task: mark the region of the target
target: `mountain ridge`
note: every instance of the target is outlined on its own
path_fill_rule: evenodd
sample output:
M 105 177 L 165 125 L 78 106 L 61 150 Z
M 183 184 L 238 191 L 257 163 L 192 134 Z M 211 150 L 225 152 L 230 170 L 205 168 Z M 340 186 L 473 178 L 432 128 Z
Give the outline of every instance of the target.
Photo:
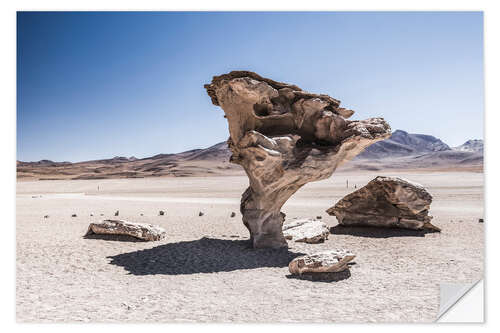
M 110 159 L 104 159 L 71 163 L 72 162 L 56 162 L 49 160 L 43 160 L 35 162 L 27 162 L 17 161 L 17 178 L 36 179 L 96 179 L 119 178 L 134 178 L 172 176 L 181 177 L 211 175 L 219 175 L 242 174 L 243 170 L 240 166 L 228 162 L 231 154 L 226 142 L 220 142 L 207 148 L 189 150 L 184 152 L 168 154 L 158 154 L 150 157 L 142 158 L 116 156 Z M 469 140 L 457 147 L 452 148 L 436 137 L 424 134 L 412 134 L 402 130 L 397 130 L 387 139 L 373 144 L 351 161 L 343 165 L 339 170 L 422 169 L 428 168 L 439 169 L 456 169 L 471 168 L 475 170 L 482 170 L 483 158 L 483 140 Z

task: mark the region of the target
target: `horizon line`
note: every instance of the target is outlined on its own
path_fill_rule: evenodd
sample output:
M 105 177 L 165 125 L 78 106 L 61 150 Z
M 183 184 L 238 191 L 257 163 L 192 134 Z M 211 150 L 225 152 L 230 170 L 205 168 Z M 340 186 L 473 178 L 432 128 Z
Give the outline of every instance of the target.
M 17 153 L 16 156 L 16 162 L 31 163 L 35 163 L 45 161 L 56 163 L 69 163 L 73 164 L 80 163 L 91 162 L 105 160 L 109 160 L 117 158 L 125 158 L 129 159 L 132 158 L 136 158 L 137 160 L 141 160 L 145 159 L 152 158 L 159 155 L 172 155 L 179 154 L 196 150 L 200 150 L 207 149 L 222 143 L 224 143 L 227 141 L 222 141 L 211 145 L 207 147 L 194 148 L 180 151 L 176 152 L 172 152 L 166 153 L 162 152 L 152 155 L 148 157 L 137 157 L 134 155 L 128 156 L 130 157 L 115 155 L 114 157 L 90 159 L 86 160 L 76 161 L 57 161 L 50 159 L 46 158 L 36 161 L 25 161 L 17 159 Z M 441 141 L 447 145 L 451 148 L 455 148 L 450 146 L 439 138 L 429 134 L 419 133 L 411 133 L 400 129 L 396 129 L 391 133 L 391 137 L 394 132 L 401 131 L 409 134 L 418 135 L 426 135 L 431 136 Z M 470 139 L 466 139 L 463 144 L 471 140 L 479 140 L 484 141 L 484 138 L 476 139 L 475 137 Z M 381 142 L 386 141 L 382 140 Z

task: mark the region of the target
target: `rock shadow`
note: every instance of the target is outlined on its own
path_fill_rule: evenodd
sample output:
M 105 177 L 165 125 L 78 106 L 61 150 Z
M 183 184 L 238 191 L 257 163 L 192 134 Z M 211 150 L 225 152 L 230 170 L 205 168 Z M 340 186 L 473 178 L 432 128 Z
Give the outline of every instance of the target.
M 110 241 L 131 242 L 147 242 L 144 240 L 140 239 L 127 235 L 121 235 L 101 234 L 89 234 L 82 237 L 85 239 L 93 239 Z
M 314 282 L 336 282 L 347 279 L 351 276 L 350 269 L 345 270 L 340 272 L 324 273 L 305 273 L 301 275 L 286 275 L 287 278 L 291 279 L 295 279 L 306 280 Z
M 416 230 L 397 228 L 378 227 L 362 226 L 346 226 L 338 225 L 330 228 L 330 233 L 340 235 L 348 235 L 364 237 L 375 238 L 405 237 L 424 237 L 428 233 L 433 233 L 438 231 L 430 230 Z
M 249 240 L 236 240 L 216 239 L 204 237 L 198 240 L 164 244 L 150 249 L 136 251 L 107 257 L 111 259 L 110 264 L 122 267 L 132 275 L 154 275 L 158 274 L 169 275 L 193 274 L 202 273 L 225 272 L 246 269 L 253 269 L 265 267 L 287 267 L 290 261 L 304 253 L 290 252 L 287 248 L 275 249 L 251 249 Z

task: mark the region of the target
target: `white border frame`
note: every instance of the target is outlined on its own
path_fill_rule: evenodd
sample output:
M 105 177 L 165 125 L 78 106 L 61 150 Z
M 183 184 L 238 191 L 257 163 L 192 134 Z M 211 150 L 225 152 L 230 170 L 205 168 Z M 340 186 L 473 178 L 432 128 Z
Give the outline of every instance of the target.
M 500 133 L 496 125 L 500 123 L 500 106 L 499 102 L 500 16 L 498 8 L 500 1 L 458 1 L 423 0 L 419 1 L 331 1 L 267 1 L 257 0 L 241 2 L 229 1 L 180 1 L 176 2 L 143 0 L 139 1 L 124 0 L 120 1 L 101 0 L 75 1 L 52 0 L 38 1 L 31 0 L 12 2 L 4 0 L 0 13 L 1 35 L 3 44 L 0 63 L 2 102 L 0 129 L 2 162 L 0 172 L 2 188 L 1 206 L 3 238 L 1 242 L 4 266 L 9 268 L 2 275 L 2 299 L 1 316 L 4 329 L 47 331 L 65 331 L 69 329 L 78 331 L 97 330 L 118 330 L 122 332 L 134 332 L 142 328 L 135 325 L 124 325 L 96 324 L 91 326 L 83 325 L 33 325 L 15 324 L 15 194 L 15 183 L 16 130 L 16 10 L 66 10 L 70 11 L 79 10 L 156 10 L 186 11 L 190 10 L 217 11 L 300 11 L 387 11 L 484 11 L 485 25 L 485 132 L 485 203 L 486 255 L 499 253 L 498 239 L 500 235 L 498 214 L 496 210 L 490 208 L 498 205 L 497 197 L 500 174 L 496 147 Z M 492 304 L 499 290 L 498 283 L 487 283 L 496 280 L 493 276 L 498 276 L 498 266 L 486 265 L 485 269 L 486 275 L 485 287 L 488 293 L 485 317 L 487 325 L 460 325 L 452 324 L 426 325 L 425 328 L 418 325 L 371 325 L 355 324 L 343 328 L 344 324 L 337 324 L 333 327 L 316 325 L 287 325 L 286 330 L 301 332 L 305 329 L 347 329 L 351 330 L 366 329 L 377 332 L 409 330 L 409 332 L 424 329 L 448 329 L 458 332 L 487 327 L 499 326 L 495 313 L 498 309 Z M 170 329 L 200 329 L 217 332 L 224 331 L 252 331 L 257 328 L 252 325 L 244 325 L 236 327 L 232 325 L 193 325 L 187 324 L 180 326 L 172 324 L 167 326 L 161 325 L 148 325 L 146 329 L 150 331 Z M 262 324 L 256 329 L 263 330 L 277 329 L 274 325 Z M 491 265 L 497 259 L 493 255 Z

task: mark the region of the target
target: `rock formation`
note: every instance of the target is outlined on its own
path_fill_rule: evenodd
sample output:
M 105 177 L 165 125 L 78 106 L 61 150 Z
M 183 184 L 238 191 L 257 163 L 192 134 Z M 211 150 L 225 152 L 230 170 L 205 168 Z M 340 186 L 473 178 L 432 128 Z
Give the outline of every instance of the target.
M 397 177 L 383 177 L 379 176 L 372 180 L 365 186 L 349 194 L 343 198 L 332 207 L 327 210 L 328 214 L 335 215 L 340 225 L 349 226 L 357 225 L 383 227 L 398 227 L 418 230 L 427 229 L 438 231 L 441 230 L 429 222 L 433 217 L 428 215 L 432 200 L 432 196 L 427 192 L 423 186 Z
M 135 223 L 122 220 L 105 220 L 99 223 L 90 223 L 87 232 L 84 236 L 95 234 L 114 235 L 125 235 L 148 241 L 155 241 L 163 239 L 167 232 L 161 227 L 149 224 L 141 223 Z
M 296 242 L 300 242 L 311 243 L 311 244 L 323 242 L 327 239 L 329 234 L 329 230 L 326 224 L 320 221 L 311 219 L 298 219 L 288 223 L 285 223 L 282 228 L 285 239 L 292 240 Z
M 354 254 L 345 250 L 329 250 L 302 256 L 293 259 L 289 264 L 289 270 L 292 275 L 316 275 L 318 280 L 326 279 L 330 278 L 329 273 L 337 273 L 346 270 L 348 267 L 348 263 L 355 258 Z
M 249 188 L 243 193 L 240 207 L 244 225 L 248 228 L 253 246 L 257 248 L 268 247 L 274 248 L 288 246 L 281 230 L 285 215 L 280 210 L 287 199 L 306 183 L 328 178 L 342 162 L 352 159 L 369 145 L 390 136 L 390 126 L 381 118 L 373 118 L 361 121 L 346 120 L 355 112 L 341 107 L 339 101 L 327 95 L 308 93 L 296 86 L 267 79 L 249 71 L 234 71 L 228 74 L 214 77 L 211 83 L 204 85 L 214 105 L 220 106 L 224 110 L 229 126 L 230 137 L 227 143 L 232 153 L 230 161 L 243 167 L 249 178 Z

